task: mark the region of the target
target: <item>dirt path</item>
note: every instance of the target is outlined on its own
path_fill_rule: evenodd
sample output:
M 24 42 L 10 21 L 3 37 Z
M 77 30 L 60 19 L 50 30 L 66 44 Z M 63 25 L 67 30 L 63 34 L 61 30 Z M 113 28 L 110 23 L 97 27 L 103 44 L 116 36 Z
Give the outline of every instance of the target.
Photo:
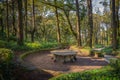
M 99 59 L 94 59 L 89 57 L 85 57 L 77 56 L 77 61 L 73 63 L 69 63 L 63 64 L 58 62 L 54 63 L 52 59 L 51 60 L 52 54 L 49 52 L 51 51 L 41 51 L 41 52 L 33 54 L 32 54 L 28 56 L 24 59 L 25 62 L 30 64 L 32 66 L 36 67 L 37 69 L 41 69 L 46 71 L 54 75 L 56 75 L 60 73 L 65 73 L 74 72 L 78 72 L 82 71 L 87 70 L 98 68 L 102 68 L 101 67 L 106 65 L 108 64 L 104 61 L 105 60 L 101 58 Z
M 16 66 L 16 67 L 13 72 L 14 76 L 16 79 L 17 80 L 47 80 L 52 77 L 54 76 L 48 72 L 44 70 L 39 70 L 41 69 L 38 70 L 37 68 L 33 70 L 28 70 L 23 68 L 25 67 Z M 19 64 L 18 57 L 23 53 L 25 52 L 16 51 L 18 52 L 14 52 L 15 54 L 14 62 Z M 28 62 L 27 64 L 29 64 Z M 34 67 L 34 66 L 33 65 L 33 67 Z

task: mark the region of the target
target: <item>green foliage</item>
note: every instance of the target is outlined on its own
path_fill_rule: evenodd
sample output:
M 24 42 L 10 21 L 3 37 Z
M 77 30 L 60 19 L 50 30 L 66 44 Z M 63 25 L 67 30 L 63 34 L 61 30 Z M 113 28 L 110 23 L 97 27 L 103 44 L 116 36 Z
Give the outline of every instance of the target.
M 0 63 L 6 62 L 10 62 L 13 58 L 13 52 L 11 50 L 3 48 L 0 48 Z
M 113 50 L 112 47 L 107 47 L 102 50 L 102 51 L 104 54 L 108 54 L 111 55 Z
M 38 44 L 41 44 L 40 48 L 43 49 L 47 49 L 56 48 L 58 45 L 58 43 L 54 42 L 45 42 L 41 43 Z
M 7 37 L 5 32 L 0 31 L 0 40 L 6 40 Z
M 11 75 L 12 73 L 11 72 L 12 64 L 13 66 L 12 61 L 14 56 L 12 51 L 8 49 L 2 48 L 0 48 L 0 75 L 1 73 L 0 80 L 4 79 L 2 80 L 11 80 Z
M 116 71 L 120 72 L 120 58 L 118 59 L 112 59 L 110 60 L 110 64 Z
M 7 44 L 7 42 L 5 41 L 0 40 L 0 48 L 5 48 Z
M 104 67 L 106 68 L 91 70 L 82 72 L 74 73 L 65 74 L 55 77 L 54 77 L 49 80 L 119 80 L 120 76 L 119 78 L 120 74 L 120 73 L 116 73 L 116 72 L 111 69 L 113 68 L 108 67 Z
M 17 42 L 12 41 L 7 44 L 7 48 L 8 48 L 15 51 L 28 50 L 30 49 L 25 45 L 26 44 L 19 46 L 21 45 L 17 45 Z
M 33 42 L 27 42 L 23 45 L 19 46 L 18 44 L 17 46 L 17 43 L 13 41 L 10 42 L 6 44 L 8 45 L 6 47 L 15 51 L 19 51 L 22 50 L 26 51 L 33 50 L 42 49 L 46 49 L 57 48 L 58 46 L 59 45 L 55 42 L 43 42 L 39 43 L 41 42 L 37 42 L 31 43 Z
M 101 44 L 98 44 L 93 47 L 97 48 L 101 48 L 105 47 Z

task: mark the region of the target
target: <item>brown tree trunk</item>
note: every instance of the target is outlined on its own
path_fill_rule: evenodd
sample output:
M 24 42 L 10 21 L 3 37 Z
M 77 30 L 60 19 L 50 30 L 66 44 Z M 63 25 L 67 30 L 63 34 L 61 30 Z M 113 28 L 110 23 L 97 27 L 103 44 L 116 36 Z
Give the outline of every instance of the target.
M 32 26 L 33 28 L 31 34 L 31 41 L 34 42 L 34 36 L 36 28 L 35 25 L 35 12 L 34 8 L 35 10 L 34 0 L 32 0 Z
M 29 1 L 25 0 L 25 37 L 27 40 L 27 6 L 28 2 Z
M 0 30 L 2 34 L 0 38 L 3 38 L 4 34 L 4 29 L 3 20 L 1 16 L 0 18 L 0 22 L 1 30 Z
M 18 41 L 18 45 L 23 45 L 23 19 L 22 8 L 23 4 L 22 6 L 22 0 L 17 0 L 18 4 L 18 26 L 17 35 Z
M 56 6 L 55 8 L 56 20 L 57 32 L 57 37 L 58 43 L 61 43 L 61 39 L 60 32 L 59 20 L 58 15 L 58 10 Z M 55 0 L 55 4 L 56 4 L 56 0 Z
M 80 20 L 79 9 L 79 5 L 78 0 L 76 0 L 76 10 L 77 22 L 77 44 L 78 46 L 82 46 L 81 41 L 81 33 Z
M 9 22 L 8 15 L 9 17 L 8 8 L 8 0 L 6 0 L 6 22 L 7 34 L 7 41 L 9 41 L 9 25 L 8 20 Z
M 93 22 L 92 9 L 92 1 L 91 0 L 87 0 L 88 12 L 88 24 L 90 28 L 89 38 L 90 36 L 89 41 L 89 47 L 92 48 L 92 44 L 93 40 L 92 42 L 93 32 Z
M 15 27 L 15 2 L 16 1 L 12 0 L 12 19 L 13 17 L 12 25 L 12 29 L 13 31 L 12 30 L 13 35 L 16 35 L 17 31 Z
M 75 38 L 77 39 L 77 35 L 73 29 L 72 25 L 69 18 L 69 13 L 67 14 L 68 13 L 64 10 L 65 15 L 67 20 L 70 27 L 70 30 Z
M 2 39 L 4 35 L 4 29 L 3 20 L 3 16 L 2 18 L 3 14 L 3 9 L 0 8 L 0 16 L 1 14 L 0 18 L 0 22 L 1 30 L 0 30 L 2 34 L 0 38 Z
M 112 12 L 111 10 L 112 20 L 112 26 L 111 24 L 112 28 L 113 32 L 112 30 L 113 34 L 112 35 L 112 41 L 113 39 L 112 44 L 114 50 L 117 49 L 117 29 L 116 24 L 116 20 L 115 16 L 116 18 L 115 14 L 116 16 L 115 11 L 115 0 L 111 0 Z
M 115 14 L 116 18 L 115 16 L 116 20 L 117 32 L 117 45 L 118 43 L 117 47 L 117 49 L 120 44 L 119 41 L 120 43 L 120 37 L 119 24 L 119 10 L 120 0 L 115 0 Z

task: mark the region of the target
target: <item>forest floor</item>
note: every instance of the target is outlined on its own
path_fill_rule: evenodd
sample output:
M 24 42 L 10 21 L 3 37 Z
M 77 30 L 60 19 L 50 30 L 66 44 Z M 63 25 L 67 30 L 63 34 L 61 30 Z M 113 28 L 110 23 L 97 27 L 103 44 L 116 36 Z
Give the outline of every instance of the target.
M 93 58 L 89 57 L 77 56 L 77 61 L 72 63 L 68 63 L 64 64 L 59 62 L 53 63 L 55 62 L 51 59 L 52 57 L 52 53 L 51 55 L 50 51 L 41 51 L 39 52 L 34 54 L 34 53 L 27 56 L 24 60 L 25 63 L 29 65 L 29 67 L 30 67 L 36 70 L 30 70 L 32 71 L 25 74 L 28 75 L 29 79 L 24 79 L 27 80 L 47 80 L 52 77 L 55 76 L 56 76 L 62 73 L 78 72 L 80 72 L 86 70 L 95 69 L 100 68 L 107 65 L 107 61 L 106 63 L 103 58 Z

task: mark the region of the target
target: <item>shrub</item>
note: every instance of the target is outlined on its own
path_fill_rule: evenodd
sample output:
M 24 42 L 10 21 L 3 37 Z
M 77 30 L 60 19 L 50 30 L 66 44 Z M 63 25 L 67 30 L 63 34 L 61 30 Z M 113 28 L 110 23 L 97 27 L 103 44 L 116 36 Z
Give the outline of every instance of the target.
M 33 43 L 25 43 L 26 47 L 28 47 L 30 49 L 38 49 L 42 46 L 41 45 L 39 42 L 35 42 Z
M 50 80 L 119 80 L 120 76 L 119 78 L 120 74 L 119 72 L 117 73 L 116 74 L 113 70 L 112 72 L 112 68 L 108 67 L 103 67 L 105 68 L 92 70 L 81 72 L 75 73 L 63 74 L 59 76 L 51 78 Z
M 0 80 L 1 80 L 2 77 L 3 79 L 4 80 L 11 80 L 11 69 L 13 56 L 13 52 L 11 50 L 3 48 L 0 48 L 0 73 L 1 75 Z
M 116 71 L 120 71 L 120 58 L 116 59 L 111 59 L 110 62 L 111 67 L 113 67 Z
M 112 51 L 112 55 L 115 56 L 120 54 L 120 53 L 119 49 L 118 51 Z
M 0 48 L 5 48 L 7 44 L 7 42 L 5 41 L 0 40 Z
M 13 52 L 11 50 L 3 48 L 0 48 L 0 63 L 6 62 L 10 62 L 13 58 Z
M 97 48 L 101 48 L 105 47 L 101 44 L 98 44 L 93 47 Z
M 108 55 L 112 55 L 112 51 L 113 51 L 112 47 L 107 47 L 102 50 L 103 53 Z
M 59 45 L 55 42 L 53 43 L 50 42 L 46 42 L 46 44 L 44 41 L 42 44 L 41 42 L 41 47 L 39 48 L 44 49 L 48 49 L 55 48 Z

